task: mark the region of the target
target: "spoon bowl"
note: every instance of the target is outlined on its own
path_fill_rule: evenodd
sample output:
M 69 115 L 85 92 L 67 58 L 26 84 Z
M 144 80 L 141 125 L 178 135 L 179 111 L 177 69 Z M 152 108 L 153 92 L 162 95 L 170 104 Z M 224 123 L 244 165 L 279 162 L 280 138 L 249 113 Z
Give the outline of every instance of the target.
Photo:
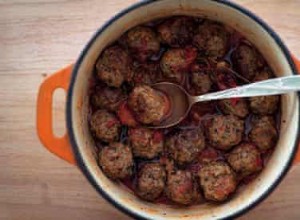
M 171 108 L 169 115 L 157 125 L 149 126 L 152 128 L 166 128 L 171 127 L 179 123 L 188 115 L 189 111 L 192 106 L 190 102 L 190 95 L 186 92 L 184 88 L 176 84 L 167 82 L 161 82 L 163 83 L 159 83 L 152 85 L 152 89 L 158 90 L 165 94 L 167 96 L 170 103 L 170 110 Z

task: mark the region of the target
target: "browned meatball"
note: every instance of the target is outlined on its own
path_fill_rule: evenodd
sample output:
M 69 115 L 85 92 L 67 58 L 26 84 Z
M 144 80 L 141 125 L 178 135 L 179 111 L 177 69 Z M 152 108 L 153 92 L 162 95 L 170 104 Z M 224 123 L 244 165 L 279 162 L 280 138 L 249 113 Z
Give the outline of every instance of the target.
M 113 179 L 122 179 L 128 176 L 132 175 L 133 159 L 132 155 L 131 150 L 127 145 L 124 145 L 120 143 L 112 143 L 108 146 L 103 148 L 100 152 L 99 158 L 99 162 L 100 166 L 105 174 L 109 177 Z
M 200 49 L 198 50 L 204 51 L 207 56 L 214 58 L 220 58 L 224 56 L 226 52 L 228 39 L 229 39 L 229 34 L 225 29 L 223 25 L 213 22 L 205 22 L 198 27 L 198 32 L 194 37 L 193 41 L 195 45 Z
M 150 57 L 158 53 L 160 49 L 160 43 L 156 34 L 152 29 L 148 27 L 138 26 L 128 31 L 125 35 L 124 40 L 132 54 L 136 59 L 142 62 L 147 60 Z
M 193 18 L 181 16 L 179 17 L 174 17 L 167 20 L 158 26 L 158 31 L 163 42 L 173 47 L 177 47 L 184 46 L 191 42 L 194 30 L 195 30 L 195 23 L 193 19 Z
M 99 110 L 93 114 L 90 121 L 91 130 L 92 130 L 97 138 L 100 139 L 105 142 L 110 142 L 114 141 L 118 139 L 121 125 L 117 117 L 113 114 L 105 110 Z
M 252 80 L 256 74 L 259 68 L 261 68 L 263 64 L 263 61 L 256 49 L 251 46 L 247 44 L 243 43 L 244 44 L 240 44 L 234 52 L 233 55 L 233 61 L 235 69 L 242 75 L 249 80 Z
M 200 200 L 201 198 L 198 187 L 191 172 L 182 170 L 178 170 L 176 171 L 168 174 L 167 181 L 167 183 L 166 194 L 169 199 L 177 203 L 184 205 L 188 205 L 196 202 Z
M 122 101 L 126 99 L 126 96 L 123 92 L 122 94 L 122 90 L 118 88 L 106 87 L 100 87 L 102 88 L 98 88 L 92 96 L 91 99 L 92 102 L 95 107 L 100 108 L 106 109 L 110 111 L 117 111 L 119 106 L 120 105 Z
M 103 51 L 96 65 L 97 73 L 99 79 L 106 83 L 108 86 L 115 87 L 120 87 L 123 82 L 127 80 L 128 81 L 130 81 L 132 77 L 132 71 L 131 67 L 132 65 L 132 61 L 130 57 L 127 52 L 120 47 L 118 46 L 111 46 Z
M 151 201 L 155 200 L 156 199 L 161 195 L 164 190 L 166 178 L 166 172 L 164 168 L 158 163 L 147 163 L 142 167 L 138 174 L 137 188 L 137 192 L 140 197 L 146 200 Z
M 276 143 L 278 135 L 276 130 L 275 125 L 274 119 L 270 116 L 259 116 L 261 117 L 257 117 L 253 120 L 252 129 L 250 132 L 249 136 L 253 143 L 255 143 L 258 148 L 263 151 L 264 151 L 273 147 Z
M 219 102 L 219 106 L 223 113 L 227 114 L 231 114 L 237 116 L 241 118 L 245 118 L 249 113 L 249 109 L 248 104 L 246 100 L 242 98 L 231 98 L 233 99 L 228 99 L 220 100 Z
M 197 56 L 197 49 L 192 47 L 185 47 L 187 48 L 170 49 L 164 53 L 161 59 L 160 64 L 164 77 L 165 77 L 170 80 L 173 81 L 180 83 L 182 82 L 184 78 L 184 74 L 188 71 L 191 65 L 195 60 Z
M 201 152 L 205 146 L 205 138 L 201 129 L 194 129 L 192 130 L 183 130 L 169 137 L 166 141 L 166 147 L 170 155 L 178 164 L 183 165 L 192 162 L 197 156 L 199 152 Z
M 261 170 L 262 168 L 262 161 L 260 153 L 256 147 L 255 145 L 248 143 L 242 143 L 234 148 L 230 153 L 227 159 L 232 168 L 242 177 L 252 174 Z
M 227 163 L 218 161 L 220 162 L 214 162 L 206 164 L 200 169 L 199 174 L 200 184 L 204 192 L 204 195 L 207 200 L 215 201 L 220 202 L 226 200 L 235 190 L 237 186 L 237 184 L 235 174 L 233 170 L 231 169 Z
M 151 159 L 157 156 L 162 152 L 163 148 L 163 136 L 161 132 L 160 131 L 156 131 L 145 128 L 134 128 L 129 130 L 129 137 L 132 149 L 134 156 L 139 157 L 141 157 Z
M 261 96 L 257 97 L 251 97 L 250 100 L 250 107 L 252 112 L 254 113 L 263 115 L 268 114 L 272 114 L 277 110 L 279 101 L 279 96 Z
M 216 115 L 212 120 L 211 124 L 208 128 L 208 137 L 210 141 L 211 144 L 216 148 L 222 150 L 228 150 L 235 145 L 239 144 L 241 142 L 244 131 L 244 121 L 239 119 L 235 116 L 231 115 L 224 116 L 220 115 Z
M 212 81 L 210 77 L 210 73 L 211 73 L 210 69 L 204 64 L 194 64 L 191 68 L 191 73 L 190 77 L 191 87 L 190 92 L 194 95 L 200 95 L 206 93 L 211 89 L 212 85 Z
M 155 90 L 148 86 L 144 85 L 145 86 L 138 86 L 134 88 L 129 97 L 128 104 L 129 108 L 134 112 L 136 117 L 139 122 L 146 124 L 154 124 L 160 122 L 167 112 L 168 111 L 167 100 L 164 96 L 164 95 Z
M 251 97 L 250 100 L 250 107 L 252 112 L 254 113 L 263 115 L 268 114 L 273 114 L 277 109 L 279 105 L 280 96 L 275 96 L 267 96 Z M 256 82 L 269 79 L 271 77 L 271 73 L 270 73 L 267 71 L 264 71 L 260 72 L 255 76 L 254 81 Z
M 150 85 L 155 83 L 159 80 L 160 74 L 160 69 L 159 64 L 153 63 L 146 63 L 148 64 L 143 64 L 139 65 L 134 68 L 134 74 L 133 81 L 135 86 L 140 85 Z

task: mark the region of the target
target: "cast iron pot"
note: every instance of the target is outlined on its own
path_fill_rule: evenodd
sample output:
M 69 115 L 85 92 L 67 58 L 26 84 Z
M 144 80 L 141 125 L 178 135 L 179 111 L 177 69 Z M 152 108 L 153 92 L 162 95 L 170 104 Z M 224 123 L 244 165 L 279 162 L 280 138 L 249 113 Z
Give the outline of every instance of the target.
M 191 207 L 181 208 L 166 205 L 149 203 L 139 199 L 119 184 L 113 182 L 103 174 L 97 163 L 97 157 L 94 144 L 88 128 L 87 118 L 88 112 L 88 93 L 89 81 L 92 76 L 93 67 L 101 51 L 109 44 L 118 38 L 127 30 L 137 25 L 154 19 L 177 15 L 202 16 L 225 23 L 239 31 L 255 45 L 263 55 L 277 76 L 287 76 L 297 72 L 296 65 L 300 68 L 300 62 L 294 59 L 278 36 L 269 26 L 256 16 L 247 10 L 237 5 L 227 1 L 213 0 L 163 0 L 157 1 L 149 0 L 140 2 L 122 11 L 101 27 L 87 44 L 74 66 L 69 66 L 47 78 L 41 85 L 38 97 L 37 110 L 37 128 L 40 139 L 47 149 L 61 158 L 79 167 L 88 180 L 102 196 L 119 209 L 135 218 L 148 219 L 222 219 L 234 217 L 246 212 L 260 202 L 270 194 L 283 178 L 291 166 L 293 161 L 300 160 L 300 152 L 296 158 L 299 132 L 299 98 L 297 93 L 290 93 L 282 96 L 281 108 L 282 112 L 281 127 L 278 144 L 267 165 L 259 176 L 245 188 L 239 190 L 231 200 L 223 204 L 218 205 L 208 204 L 196 205 Z M 67 91 L 66 114 L 67 134 L 61 138 L 55 137 L 52 130 L 52 95 L 56 88 L 62 88 Z

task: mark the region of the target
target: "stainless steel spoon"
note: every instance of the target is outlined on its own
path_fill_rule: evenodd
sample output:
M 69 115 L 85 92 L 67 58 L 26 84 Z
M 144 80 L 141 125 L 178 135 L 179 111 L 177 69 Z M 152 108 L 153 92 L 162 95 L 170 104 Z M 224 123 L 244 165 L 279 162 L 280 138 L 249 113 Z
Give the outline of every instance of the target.
M 300 76 L 295 76 L 281 77 L 262 81 L 241 86 L 230 89 L 225 90 L 206 94 L 198 96 L 192 96 L 187 93 L 185 89 L 178 85 L 173 83 L 165 82 L 155 84 L 152 86 L 153 88 L 161 91 L 167 95 L 170 101 L 171 107 L 171 112 L 169 116 L 164 120 L 160 124 L 151 126 L 153 128 L 165 128 L 173 126 L 177 124 L 183 120 L 188 114 L 191 108 L 195 103 L 200 102 L 232 98 L 250 97 L 259 96 L 265 96 L 282 94 L 296 91 L 300 91 Z

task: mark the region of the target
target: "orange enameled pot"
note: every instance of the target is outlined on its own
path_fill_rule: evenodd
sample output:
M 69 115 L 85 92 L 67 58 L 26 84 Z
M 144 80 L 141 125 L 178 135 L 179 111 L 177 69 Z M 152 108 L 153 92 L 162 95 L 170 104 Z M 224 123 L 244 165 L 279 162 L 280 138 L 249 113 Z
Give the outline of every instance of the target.
M 104 48 L 133 26 L 155 19 L 176 15 L 203 16 L 213 20 L 220 21 L 236 29 L 252 42 L 264 56 L 269 65 L 277 76 L 294 75 L 300 68 L 300 63 L 297 59 L 293 58 L 276 33 L 266 24 L 256 16 L 242 7 L 227 1 L 215 0 L 148 0 L 136 4 L 118 14 L 99 29 L 88 43 L 75 64 L 67 67 L 50 76 L 41 84 L 37 104 L 37 130 L 41 141 L 48 150 L 66 161 L 79 167 L 90 182 L 101 195 L 122 211 L 134 217 L 144 219 L 216 219 L 230 218 L 240 215 L 253 207 L 269 195 L 282 179 L 294 162 L 300 161 L 300 153 L 297 154 L 299 130 L 299 98 L 297 93 L 290 93 L 282 96 L 281 104 L 282 120 L 278 143 L 267 165 L 259 176 L 245 188 L 239 190 L 230 201 L 220 205 L 206 204 L 195 205 L 191 207 L 181 208 L 166 205 L 149 203 L 139 199 L 121 185 L 110 180 L 102 173 L 97 164 L 95 147 L 88 128 L 87 118 L 88 112 L 88 94 L 89 81 L 92 77 L 93 67 L 98 56 Z M 58 88 L 63 88 L 68 94 L 66 105 L 66 116 L 67 132 L 65 136 L 61 138 L 55 137 L 52 130 L 52 100 L 53 92 Z

